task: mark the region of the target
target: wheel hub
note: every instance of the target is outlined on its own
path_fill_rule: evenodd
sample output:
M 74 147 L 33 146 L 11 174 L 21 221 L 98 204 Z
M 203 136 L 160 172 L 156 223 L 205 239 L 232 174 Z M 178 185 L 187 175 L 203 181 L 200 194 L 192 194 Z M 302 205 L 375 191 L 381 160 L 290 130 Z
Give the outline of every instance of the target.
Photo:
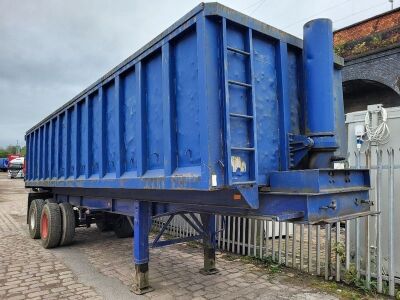
M 41 225 L 41 235 L 42 239 L 46 239 L 48 235 L 48 217 L 46 213 L 45 212 L 42 216 Z
M 30 225 L 32 230 L 35 230 L 36 224 L 36 217 L 34 213 L 32 213 L 30 217 Z

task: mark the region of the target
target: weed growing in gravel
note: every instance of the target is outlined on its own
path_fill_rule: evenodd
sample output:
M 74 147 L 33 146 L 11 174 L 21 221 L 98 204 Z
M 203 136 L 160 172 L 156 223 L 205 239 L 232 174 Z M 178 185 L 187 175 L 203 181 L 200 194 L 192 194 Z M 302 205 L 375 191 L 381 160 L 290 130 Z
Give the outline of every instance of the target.
M 243 256 L 235 255 L 228 253 L 224 253 L 222 257 L 224 259 L 230 261 L 240 261 L 247 264 L 252 264 L 265 270 L 270 274 L 274 274 L 279 273 L 282 271 L 283 264 L 278 264 L 277 263 L 273 261 L 272 256 L 267 256 L 262 258 L 258 258 L 253 256 Z

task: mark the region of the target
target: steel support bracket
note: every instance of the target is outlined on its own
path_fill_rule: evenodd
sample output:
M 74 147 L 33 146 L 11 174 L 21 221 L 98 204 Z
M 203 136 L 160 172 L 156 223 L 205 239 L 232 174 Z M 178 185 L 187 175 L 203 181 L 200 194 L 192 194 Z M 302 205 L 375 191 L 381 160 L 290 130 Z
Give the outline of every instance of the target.
M 243 197 L 244 199 L 247 203 L 252 209 L 258 209 L 259 207 L 259 201 L 258 186 L 256 185 L 252 185 L 254 186 L 238 186 L 237 189 Z
M 170 215 L 169 219 L 165 222 L 157 235 L 151 245 L 151 248 L 156 248 L 174 244 L 203 239 L 205 234 L 204 232 L 203 225 L 193 213 L 189 213 L 192 219 L 192 220 L 186 216 L 184 212 L 177 212 Z M 198 233 L 197 235 L 180 238 L 173 239 L 161 241 L 159 241 L 162 235 L 168 227 L 175 215 L 179 215 Z
M 309 137 L 302 135 L 297 135 L 288 133 L 289 147 L 289 159 L 290 157 L 289 167 L 292 168 L 296 167 L 300 162 L 307 154 L 314 144 L 314 141 Z
M 151 247 L 153 248 L 157 248 L 170 245 L 192 241 L 203 239 L 204 235 L 194 235 L 196 236 L 191 236 L 180 238 L 173 239 L 169 240 L 153 242 Z
M 264 215 L 273 216 L 277 219 L 283 221 L 283 219 L 304 222 L 308 224 L 324 222 L 334 219 L 342 219 L 356 214 L 365 213 L 370 214 L 371 201 L 369 199 L 370 181 L 369 170 L 357 169 L 311 169 L 307 170 L 297 170 L 274 172 L 270 172 L 270 191 L 266 192 L 260 193 L 260 209 Z

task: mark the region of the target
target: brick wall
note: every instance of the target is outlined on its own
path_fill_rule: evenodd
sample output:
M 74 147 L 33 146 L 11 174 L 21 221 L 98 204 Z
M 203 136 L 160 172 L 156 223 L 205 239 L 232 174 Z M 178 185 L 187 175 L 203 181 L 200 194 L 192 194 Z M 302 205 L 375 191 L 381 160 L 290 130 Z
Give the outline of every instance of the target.
M 400 26 L 400 9 L 396 9 L 389 12 L 372 18 L 367 20 L 345 28 L 339 30 L 334 33 L 334 42 L 335 46 L 347 43 L 347 42 L 364 38 L 372 34 L 388 30 L 395 27 Z
M 347 61 L 342 71 L 343 82 L 355 80 L 368 80 L 377 82 L 385 85 L 393 90 L 400 95 L 400 47 L 398 48 L 394 48 L 373 54 L 371 54 Z

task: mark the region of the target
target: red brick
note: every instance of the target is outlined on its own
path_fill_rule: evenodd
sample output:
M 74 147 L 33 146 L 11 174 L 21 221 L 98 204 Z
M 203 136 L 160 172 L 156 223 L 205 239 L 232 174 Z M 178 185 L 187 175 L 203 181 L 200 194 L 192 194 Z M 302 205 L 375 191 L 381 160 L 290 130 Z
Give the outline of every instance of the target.
M 396 27 L 400 25 L 400 9 L 396 9 L 385 14 L 376 16 L 376 17 L 354 25 L 355 26 L 350 26 L 343 29 L 335 31 L 334 36 L 334 42 L 335 46 L 344 44 L 350 41 L 357 40 L 368 36 L 372 34 L 388 30 L 392 28 Z

